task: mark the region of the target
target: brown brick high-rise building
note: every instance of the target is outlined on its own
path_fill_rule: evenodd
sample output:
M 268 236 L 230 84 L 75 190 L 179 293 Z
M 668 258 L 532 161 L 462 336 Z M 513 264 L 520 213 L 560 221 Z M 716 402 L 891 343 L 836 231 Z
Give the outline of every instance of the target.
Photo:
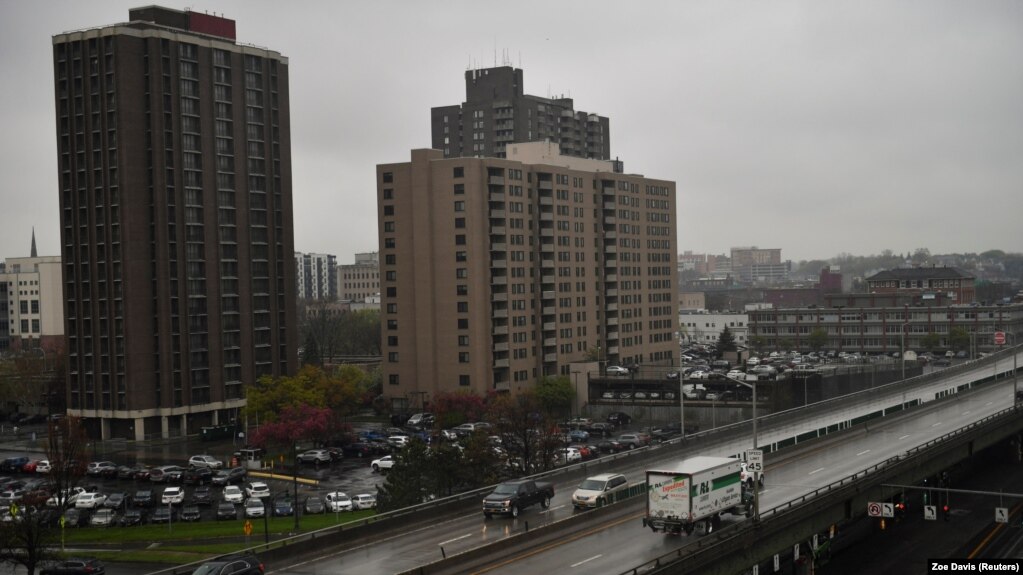
M 611 162 L 562 156 L 550 142 L 508 145 L 508 158 L 445 158 L 440 150 L 413 150 L 411 162 L 377 166 L 383 334 L 383 394 L 393 400 L 413 403 L 441 391 L 520 391 L 547 375 L 570 375 L 570 362 L 583 361 L 591 350 L 598 350 L 601 363 L 669 363 L 677 349 L 676 203 L 674 182 L 613 172 Z
M 210 15 L 150 6 L 129 11 L 129 22 L 53 36 L 65 316 L 68 359 L 68 413 L 86 418 L 90 433 L 101 438 L 171 436 L 200 432 L 199 427 L 230 422 L 244 404 L 244 384 L 264 374 L 287 374 L 297 369 L 288 79 L 288 60 L 276 51 L 235 43 L 235 21 Z

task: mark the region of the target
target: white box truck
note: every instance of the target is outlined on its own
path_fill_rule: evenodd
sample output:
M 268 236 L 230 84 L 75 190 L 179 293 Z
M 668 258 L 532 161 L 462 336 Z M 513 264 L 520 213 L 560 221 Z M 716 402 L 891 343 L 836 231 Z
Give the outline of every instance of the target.
M 722 457 L 698 456 L 681 461 L 677 466 L 647 471 L 647 512 L 642 524 L 655 531 L 678 534 L 684 531 L 688 536 L 701 521 L 704 525 L 704 531 L 707 535 L 720 526 L 720 515 L 725 513 L 750 515 L 751 504 L 741 479 L 742 469 L 740 460 Z

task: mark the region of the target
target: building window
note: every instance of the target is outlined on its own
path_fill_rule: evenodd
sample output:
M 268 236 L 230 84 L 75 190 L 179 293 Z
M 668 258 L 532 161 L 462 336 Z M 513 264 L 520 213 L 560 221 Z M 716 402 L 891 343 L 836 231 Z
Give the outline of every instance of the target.
M 385 264 L 388 265 L 395 265 L 396 261 L 396 256 L 393 254 L 386 254 L 385 257 Z
M 455 241 L 456 245 L 466 245 L 466 236 L 463 234 L 459 234 L 455 236 Z
M 397 330 L 398 326 L 398 324 L 397 320 L 392 319 L 388 319 L 390 320 L 387 320 L 387 329 L 390 330 Z
M 468 304 L 467 302 L 463 302 L 459 301 L 461 302 L 457 302 L 457 311 L 460 313 L 467 313 L 468 311 Z
M 468 292 L 467 286 L 463 284 L 460 284 L 456 286 L 456 295 L 461 296 L 468 296 L 467 292 Z
M 454 185 L 454 194 L 459 195 L 461 195 L 465 193 L 465 191 L 464 184 L 460 183 Z
M 391 172 L 384 172 L 382 175 L 382 179 L 383 183 L 392 183 L 393 181 L 393 173 Z
M 398 346 L 398 337 L 396 336 L 388 336 L 387 339 L 387 345 L 390 346 Z
M 396 297 L 396 287 L 392 286 L 386 288 L 386 293 L 387 297 Z
M 384 247 L 388 249 L 394 249 L 395 247 L 395 239 L 389 237 L 384 239 Z
M 393 216 L 394 214 L 394 209 L 393 205 L 385 205 L 383 209 L 383 212 L 385 216 Z
M 454 204 L 454 210 L 457 212 L 464 212 L 465 210 L 465 202 L 463 201 L 455 201 Z
M 467 277 L 467 268 L 457 268 L 456 271 L 456 278 L 459 279 L 466 279 Z
M 467 252 L 463 251 L 456 251 L 456 262 L 466 262 L 467 260 Z
M 387 313 L 392 314 L 397 313 L 397 307 L 396 303 L 388 303 L 386 307 L 386 309 Z
M 468 319 L 464 318 L 459 318 L 457 322 L 458 329 L 467 329 L 469 328 L 469 324 Z
M 398 361 L 398 352 L 389 352 L 388 355 L 388 362 L 393 363 L 397 363 Z
M 389 378 L 388 378 L 390 386 L 391 385 L 398 385 L 399 383 L 399 375 L 397 374 L 389 374 Z
M 469 344 L 469 337 L 466 335 L 462 335 L 458 336 L 458 345 L 462 347 L 467 347 Z
M 393 199 L 393 189 L 389 188 L 383 190 L 383 199 L 388 200 L 389 200 Z
M 464 375 L 459 375 L 459 385 L 462 386 L 469 386 L 470 384 L 470 375 L 466 375 L 462 374 Z
M 384 231 L 387 232 L 392 232 L 392 234 L 395 230 L 395 226 L 393 221 L 387 221 L 385 222 L 384 223 Z
M 396 271 L 392 270 L 388 270 L 385 274 L 385 277 L 386 281 L 396 281 Z
M 459 351 L 458 356 L 459 363 L 469 363 L 469 353 L 467 352 L 460 352 Z
M 464 168 L 462 167 L 454 167 L 453 172 L 453 177 L 456 178 L 463 178 L 464 176 Z
M 465 227 L 465 218 L 461 217 L 457 218 L 455 218 L 455 228 L 460 229 L 464 229 Z

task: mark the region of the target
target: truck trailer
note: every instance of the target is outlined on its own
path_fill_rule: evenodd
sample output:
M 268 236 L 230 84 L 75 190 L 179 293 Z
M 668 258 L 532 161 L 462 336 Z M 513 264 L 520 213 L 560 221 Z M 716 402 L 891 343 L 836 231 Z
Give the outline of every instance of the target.
M 741 478 L 742 469 L 740 460 L 722 457 L 698 456 L 681 461 L 677 466 L 647 471 L 647 511 L 642 523 L 656 532 L 679 534 L 684 531 L 689 536 L 699 523 L 703 522 L 705 535 L 719 527 L 721 515 L 725 513 L 749 516 L 751 509 L 751 502 Z

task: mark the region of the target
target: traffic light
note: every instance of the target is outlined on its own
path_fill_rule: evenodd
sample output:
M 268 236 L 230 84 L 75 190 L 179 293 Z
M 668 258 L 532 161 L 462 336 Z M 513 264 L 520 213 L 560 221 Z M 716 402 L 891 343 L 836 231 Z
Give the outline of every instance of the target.
M 950 508 L 948 504 L 946 504 L 942 507 L 943 517 L 945 521 L 949 521 L 950 519 Z

